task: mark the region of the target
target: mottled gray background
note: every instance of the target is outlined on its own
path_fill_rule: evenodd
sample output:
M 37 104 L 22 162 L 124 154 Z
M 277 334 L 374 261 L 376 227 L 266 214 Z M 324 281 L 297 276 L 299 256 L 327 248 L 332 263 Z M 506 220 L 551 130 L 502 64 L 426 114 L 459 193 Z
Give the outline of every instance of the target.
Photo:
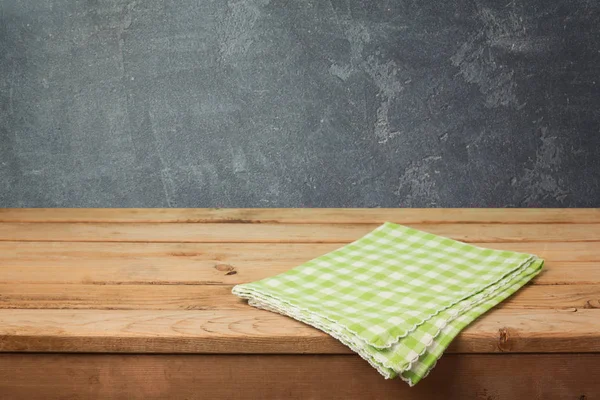
M 0 206 L 209 207 L 448 206 L 600 206 L 600 2 L 593 0 L 475 0 L 471 1 L 245 0 L 0 0 Z

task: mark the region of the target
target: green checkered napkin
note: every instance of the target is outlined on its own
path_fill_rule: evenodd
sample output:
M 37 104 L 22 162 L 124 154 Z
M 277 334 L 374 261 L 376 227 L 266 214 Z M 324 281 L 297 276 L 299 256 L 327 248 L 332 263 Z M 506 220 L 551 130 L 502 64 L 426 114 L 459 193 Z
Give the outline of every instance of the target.
M 356 352 L 387 378 L 399 376 L 412 386 L 428 374 L 449 344 L 465 326 L 515 292 L 537 274 L 544 262 L 534 255 L 481 248 L 392 223 L 385 223 L 359 240 L 276 276 L 233 287 L 233 293 L 249 301 L 250 305 L 286 315 L 313 326 L 333 336 Z

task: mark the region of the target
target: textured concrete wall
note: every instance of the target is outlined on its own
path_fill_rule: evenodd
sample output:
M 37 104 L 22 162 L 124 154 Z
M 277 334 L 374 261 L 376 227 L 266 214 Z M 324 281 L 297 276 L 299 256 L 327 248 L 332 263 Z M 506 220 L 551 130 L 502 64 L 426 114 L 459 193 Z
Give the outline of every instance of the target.
M 594 0 L 471 0 L 467 1 L 251 0 L 1 0 L 0 5 L 0 206 L 171 206 L 175 207 L 480 206 L 600 206 L 600 3 Z

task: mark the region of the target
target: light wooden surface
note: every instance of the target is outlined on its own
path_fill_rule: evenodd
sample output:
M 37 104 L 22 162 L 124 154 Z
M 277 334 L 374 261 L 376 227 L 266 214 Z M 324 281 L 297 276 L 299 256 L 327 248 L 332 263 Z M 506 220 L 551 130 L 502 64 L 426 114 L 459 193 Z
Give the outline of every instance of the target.
M 170 223 L 174 222 L 195 223 L 217 222 L 250 223 L 354 223 L 382 223 L 387 221 L 405 224 L 424 223 L 527 223 L 539 224 L 546 223 L 600 223 L 600 209 L 499 209 L 495 208 L 463 209 L 357 209 L 278 209 L 274 208 L 256 209 L 45 209 L 0 209 L 0 222 L 159 222 Z
M 72 283 L 95 284 L 159 284 L 172 285 L 237 284 L 261 279 L 287 270 L 308 260 L 338 248 L 339 244 L 247 244 L 143 243 L 87 243 L 65 242 L 0 242 L 0 265 L 7 267 L 0 271 L 0 283 Z M 533 283 L 551 285 L 574 284 L 600 284 L 600 245 L 596 243 L 531 243 L 475 243 L 486 247 L 534 253 L 545 259 L 544 270 Z
M 289 391 L 306 390 L 304 398 L 332 398 L 331 389 L 344 384 L 334 380 L 330 389 L 314 374 L 292 383 L 292 376 L 305 376 L 307 371 L 333 371 L 355 383 L 350 392 L 364 398 L 385 398 L 400 395 L 434 398 L 434 386 L 445 385 L 446 398 L 516 399 L 500 382 L 511 379 L 505 370 L 530 365 L 529 374 L 540 386 L 517 385 L 519 391 L 540 399 L 539 393 L 564 393 L 599 394 L 598 385 L 579 377 L 582 371 L 598 370 L 600 351 L 600 210 L 403 209 L 263 209 L 241 210 L 209 209 L 96 209 L 0 209 L 0 353 L 0 393 L 12 393 L 14 398 L 64 398 L 35 396 L 32 390 L 54 385 L 55 393 L 74 391 L 99 398 L 156 398 L 169 391 L 182 398 L 201 398 L 187 386 L 208 383 L 215 396 L 226 396 L 228 388 L 214 389 L 215 382 L 225 383 L 233 373 L 246 390 L 239 398 L 256 398 L 262 389 L 271 399 Z M 362 236 L 384 221 L 392 221 L 486 247 L 533 253 L 547 260 L 543 271 L 531 284 L 467 328 L 453 343 L 434 374 L 409 393 L 402 382 L 387 383 L 339 342 L 318 330 L 288 318 L 252 308 L 230 293 L 231 286 L 280 273 Z M 544 365 L 576 380 L 568 384 L 532 373 L 534 365 Z M 468 380 L 476 377 L 483 382 L 480 392 L 464 392 Z M 489 361 L 499 379 L 491 381 L 479 372 Z M 131 389 L 125 382 L 142 383 L 151 394 Z M 443 380 L 439 370 L 455 374 L 458 384 Z M 189 372 L 194 369 L 210 369 L 214 378 Z M 67 371 L 81 371 L 71 386 Z M 19 382 L 26 376 L 38 384 L 28 387 Z M 47 366 L 45 374 L 35 370 L 36 363 Z M 142 357 L 115 353 L 156 354 Z M 323 386 L 323 390 L 312 392 L 314 384 Z M 280 379 L 270 377 L 282 368 Z
M 284 351 L 295 353 L 347 353 L 347 349 L 320 332 L 288 318 L 251 308 L 230 293 L 231 286 L 277 274 L 356 239 L 375 227 L 375 222 L 391 220 L 490 247 L 535 253 L 547 260 L 541 276 L 497 309 L 470 327 L 458 338 L 450 351 L 579 352 L 599 351 L 600 341 L 600 298 L 600 211 L 592 210 L 170 210 L 37 210 L 0 210 L 0 332 L 0 347 L 6 351 L 81 351 L 210 352 L 274 353 Z M 498 346 L 499 331 L 511 333 L 508 345 Z
M 244 308 L 178 311 L 168 310 L 104 310 L 6 309 L 0 310 L 0 351 L 30 351 L 154 353 L 266 353 L 349 354 L 350 350 L 324 333 L 289 318 L 265 311 Z M 500 307 L 470 325 L 452 344 L 448 351 L 452 353 L 536 352 L 548 353 L 561 352 L 600 352 L 600 309 L 507 309 Z
M 78 399 L 120 399 L 124 400 L 173 399 L 311 399 L 470 400 L 517 400 L 524 399 L 557 400 L 596 400 L 600 392 L 600 354 L 549 355 L 445 355 L 426 379 L 412 388 L 399 380 L 385 380 L 369 365 L 358 357 L 339 355 L 270 355 L 94 355 L 8 354 L 0 356 L 0 388 L 4 399 L 51 400 Z
M 82 309 L 115 310 L 246 310 L 246 302 L 231 294 L 232 285 L 219 284 L 209 285 L 154 285 L 150 291 L 147 285 L 137 284 L 103 285 L 75 284 L 60 284 L 0 283 L 0 292 L 3 296 L 0 300 L 0 309 Z M 560 310 L 585 309 L 600 308 L 600 284 L 588 285 L 534 285 L 518 292 L 503 303 L 502 309 L 546 309 L 550 307 Z
M 263 223 L 259 224 L 239 223 L 83 223 L 35 223 L 17 223 L 5 222 L 0 224 L 0 241 L 41 242 L 113 242 L 194 243 L 335 243 L 341 245 L 352 241 L 375 229 L 379 224 L 316 224 Z M 411 227 L 466 242 L 494 243 L 513 242 L 599 242 L 600 224 L 481 224 L 477 223 L 469 224 L 450 223 L 442 224 L 419 224 L 411 223 Z

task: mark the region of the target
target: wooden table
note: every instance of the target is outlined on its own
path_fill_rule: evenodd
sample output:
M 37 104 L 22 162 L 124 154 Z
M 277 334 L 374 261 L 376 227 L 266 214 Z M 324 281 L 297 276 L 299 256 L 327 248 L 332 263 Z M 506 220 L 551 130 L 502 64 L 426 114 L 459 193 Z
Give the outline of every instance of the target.
M 0 209 L 0 399 L 213 399 L 218 398 L 263 399 L 314 398 L 473 399 L 592 399 L 600 397 L 600 209 L 545 210 L 453 209 L 95 209 Z M 545 269 L 533 283 L 467 328 L 456 340 L 430 376 L 412 389 L 399 380 L 387 381 L 361 359 L 326 334 L 286 317 L 254 309 L 230 294 L 231 286 L 277 274 L 362 236 L 384 221 L 396 222 L 482 246 L 534 253 L 546 259 Z

